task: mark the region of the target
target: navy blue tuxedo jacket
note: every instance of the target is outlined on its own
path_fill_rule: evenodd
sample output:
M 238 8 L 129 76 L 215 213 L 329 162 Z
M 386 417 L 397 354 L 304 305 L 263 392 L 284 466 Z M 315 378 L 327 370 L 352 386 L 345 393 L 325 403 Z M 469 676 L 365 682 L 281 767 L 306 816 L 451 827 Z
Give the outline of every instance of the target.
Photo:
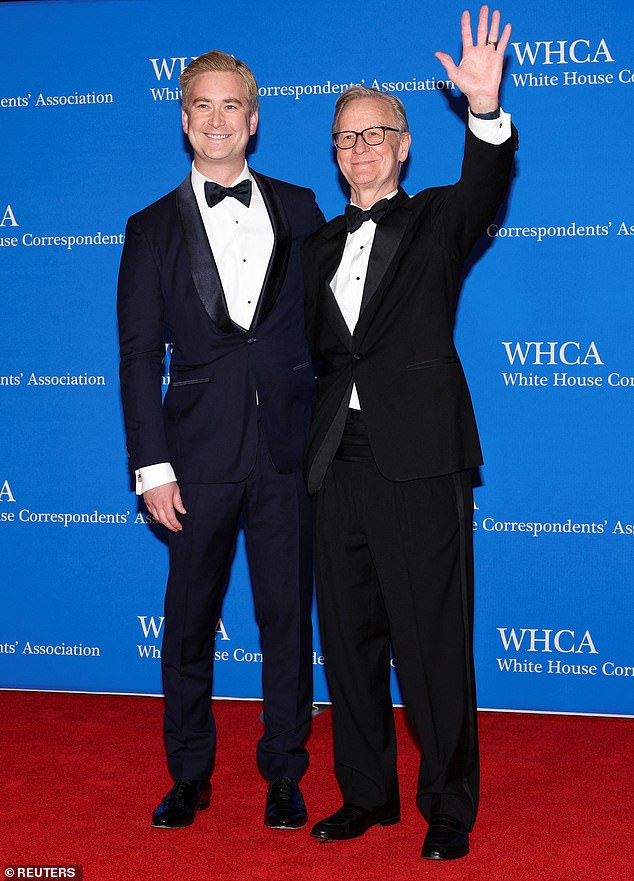
M 130 469 L 170 461 L 180 482 L 235 482 L 247 477 L 255 461 L 259 413 L 274 466 L 282 474 L 300 470 L 314 392 L 314 377 L 304 333 L 303 288 L 300 251 L 303 241 L 324 222 L 311 191 L 251 172 L 262 193 L 274 231 L 274 247 L 251 327 L 246 330 L 231 322 L 222 287 L 188 175 L 181 186 L 128 220 L 119 276 L 118 311 L 121 355 L 120 374 Z M 162 404 L 161 381 L 166 342 L 172 343 L 169 389 Z

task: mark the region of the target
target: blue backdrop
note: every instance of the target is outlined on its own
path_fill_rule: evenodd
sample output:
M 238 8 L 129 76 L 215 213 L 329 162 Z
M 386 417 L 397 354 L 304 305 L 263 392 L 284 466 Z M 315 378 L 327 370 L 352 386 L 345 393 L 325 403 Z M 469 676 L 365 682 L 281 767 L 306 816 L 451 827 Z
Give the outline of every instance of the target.
M 328 218 L 341 212 L 344 201 L 328 136 L 334 101 L 343 87 L 356 81 L 399 94 L 409 111 L 414 145 L 403 184 L 411 192 L 459 177 L 465 106 L 432 53 L 444 49 L 459 57 L 459 3 L 413 4 L 388 13 L 384 2 L 368 0 L 360 11 L 334 2 L 221 5 L 197 0 L 113 0 L 109 2 L 42 2 L 0 4 L 0 308 L 2 313 L 0 480 L 0 687 L 159 694 L 163 592 L 168 562 L 164 537 L 148 524 L 129 486 L 118 389 L 115 287 L 126 217 L 175 187 L 191 163 L 181 129 L 177 76 L 192 57 L 216 47 L 247 60 L 261 85 L 261 123 L 249 160 L 257 170 L 314 188 Z M 624 0 L 605 6 L 586 0 L 507 0 L 501 12 L 514 26 L 501 101 L 521 130 L 516 179 L 508 203 L 482 239 L 468 271 L 456 334 L 476 406 L 486 461 L 476 493 L 476 657 L 480 707 L 611 714 L 634 714 L 634 670 L 632 581 L 634 536 L 632 457 L 634 374 L 632 108 L 634 7 Z M 259 697 L 261 665 L 244 554 L 240 546 L 218 634 L 215 695 Z M 328 699 L 317 631 L 314 660 L 316 700 Z

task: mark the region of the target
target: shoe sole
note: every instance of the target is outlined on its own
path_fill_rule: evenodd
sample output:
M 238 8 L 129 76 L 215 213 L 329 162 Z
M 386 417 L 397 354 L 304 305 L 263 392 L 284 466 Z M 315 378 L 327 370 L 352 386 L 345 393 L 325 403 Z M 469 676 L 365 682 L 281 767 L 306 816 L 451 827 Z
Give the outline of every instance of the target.
M 376 821 L 361 831 L 352 835 L 340 836 L 310 832 L 311 836 L 323 843 L 331 841 L 340 841 L 351 840 L 355 838 L 360 837 L 365 834 L 368 830 L 374 826 L 379 826 L 386 827 L 400 822 L 400 813 L 398 816 Z
M 295 825 L 285 824 L 276 824 L 268 823 L 265 819 L 264 824 L 266 828 L 284 830 L 293 831 L 302 828 L 307 824 L 307 820 L 304 821 Z
M 195 815 L 190 821 L 177 825 L 173 824 L 157 823 L 152 822 L 150 827 L 160 829 L 179 829 L 186 828 L 194 823 Z M 195 808 L 195 812 L 200 812 L 210 808 L 210 800 L 198 802 Z
M 422 853 L 421 855 L 423 859 L 438 861 L 449 861 L 462 858 L 469 854 L 469 848 L 462 849 L 451 854 L 446 854 L 434 853 L 428 854 Z

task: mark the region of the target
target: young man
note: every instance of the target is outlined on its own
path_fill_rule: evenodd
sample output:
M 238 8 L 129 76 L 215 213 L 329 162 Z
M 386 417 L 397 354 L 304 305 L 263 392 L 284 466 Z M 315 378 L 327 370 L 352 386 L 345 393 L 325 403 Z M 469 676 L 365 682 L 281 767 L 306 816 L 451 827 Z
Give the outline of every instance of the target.
M 192 61 L 182 74 L 182 125 L 194 154 L 192 170 L 178 188 L 129 219 L 121 264 L 118 297 L 121 356 L 120 376 L 130 464 L 150 513 L 169 530 L 170 569 L 166 594 L 162 668 L 165 697 L 164 735 L 169 769 L 175 784 L 153 814 L 153 826 L 176 829 L 192 823 L 196 812 L 209 806 L 216 739 L 211 697 L 214 634 L 230 572 L 237 534 L 243 526 L 263 658 L 264 732 L 257 746 L 258 765 L 269 784 L 265 813 L 266 826 L 297 829 L 306 823 L 306 808 L 297 782 L 307 765 L 306 739 L 312 707 L 311 620 L 312 569 L 309 500 L 300 471 L 314 389 L 303 323 L 303 290 L 299 254 L 301 243 L 324 222 L 312 192 L 256 173 L 246 163 L 245 150 L 258 125 L 258 85 L 246 64 L 214 50 Z M 161 405 L 161 376 L 166 340 L 173 344 L 169 391 Z

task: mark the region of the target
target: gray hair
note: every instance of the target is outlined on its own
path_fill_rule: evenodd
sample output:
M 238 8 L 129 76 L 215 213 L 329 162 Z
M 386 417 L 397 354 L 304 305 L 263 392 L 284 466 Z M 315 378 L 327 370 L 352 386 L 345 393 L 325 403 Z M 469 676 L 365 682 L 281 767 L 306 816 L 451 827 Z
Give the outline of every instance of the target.
M 400 133 L 409 132 L 409 127 L 406 112 L 402 101 L 394 95 L 380 91 L 377 89 L 356 85 L 349 88 L 341 94 L 336 103 L 332 131 L 336 131 L 339 118 L 345 107 L 354 100 L 361 98 L 371 98 L 380 100 L 389 106 Z

